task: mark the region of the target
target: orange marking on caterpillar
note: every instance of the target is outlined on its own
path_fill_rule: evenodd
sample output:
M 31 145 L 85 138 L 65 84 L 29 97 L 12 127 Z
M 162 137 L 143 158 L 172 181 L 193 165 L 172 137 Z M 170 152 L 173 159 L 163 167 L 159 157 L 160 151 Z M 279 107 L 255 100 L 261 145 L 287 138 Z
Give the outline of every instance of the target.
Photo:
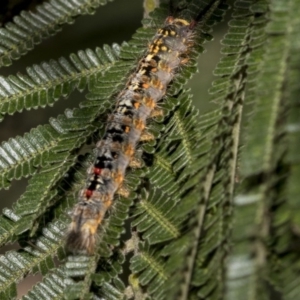
M 156 54 L 159 52 L 159 47 L 155 45 L 154 44 L 150 51 L 151 53 Z
M 116 192 L 116 194 L 117 194 L 126 198 L 128 198 L 130 194 L 130 192 L 127 188 L 122 185 L 121 185 Z
M 161 51 L 167 51 L 169 49 L 165 46 L 162 46 L 160 47 Z
M 159 68 L 160 69 L 169 73 L 173 70 L 165 63 L 164 62 L 160 62 L 158 66 Z
M 111 199 L 107 199 L 107 200 L 103 202 L 103 206 L 107 209 L 111 207 L 113 202 L 112 201 Z M 124 181 L 122 180 L 120 183 L 121 183 Z
M 148 107 L 152 109 L 154 109 L 156 106 L 156 102 L 150 97 L 144 97 L 143 99 L 143 103 Z
M 151 82 L 152 86 L 153 86 L 158 89 L 161 90 L 165 89 L 164 88 L 164 86 L 159 79 L 154 78 Z
M 142 164 L 141 160 L 137 159 L 139 158 L 133 157 L 132 158 L 130 161 L 129 166 L 132 168 L 141 168 Z M 142 139 L 141 140 L 142 142 Z
M 118 171 L 118 172 L 113 173 L 112 176 L 115 182 L 119 185 L 124 181 L 124 177 L 122 173 Z M 108 200 L 107 202 L 109 202 Z
M 145 127 L 144 121 L 140 119 L 134 119 L 133 123 L 136 129 L 140 130 L 142 131 Z
M 148 83 L 150 79 L 149 78 L 148 76 L 144 75 L 143 75 L 141 79 L 142 82 L 144 83 Z
M 96 220 L 90 220 L 83 225 L 82 227 L 82 231 L 87 231 L 92 235 L 94 235 L 96 233 L 98 226 L 99 222 L 100 224 L 101 219 L 99 218 Z
M 134 105 L 135 109 L 138 109 L 139 108 L 141 104 L 139 102 L 135 102 Z
M 134 155 L 135 151 L 134 147 L 130 144 L 128 144 L 124 146 L 124 152 L 126 156 L 131 157 Z
M 168 17 L 167 18 L 165 22 L 169 24 L 170 24 L 174 21 L 174 17 L 170 16 Z
M 159 116 L 163 116 L 163 110 L 161 109 L 156 109 L 151 112 L 151 117 L 153 118 Z

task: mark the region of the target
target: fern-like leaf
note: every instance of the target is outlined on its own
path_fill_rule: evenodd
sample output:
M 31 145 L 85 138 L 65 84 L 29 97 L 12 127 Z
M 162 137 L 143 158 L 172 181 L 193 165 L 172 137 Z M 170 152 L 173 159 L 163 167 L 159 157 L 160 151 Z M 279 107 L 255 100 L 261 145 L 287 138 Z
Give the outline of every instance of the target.
M 97 47 L 94 51 L 90 49 L 83 51 L 79 51 L 77 55 L 73 54 L 70 55 L 70 61 L 62 57 L 58 61 L 52 60 L 48 63 L 45 62 L 39 65 L 35 65 L 27 68 L 27 75 L 20 74 L 14 75 L 10 75 L 8 78 L 0 77 L 0 93 L 1 97 L 0 108 L 1 120 L 6 113 L 11 115 L 18 111 L 29 110 L 33 108 L 44 107 L 48 105 L 52 106 L 54 102 L 62 97 L 67 98 L 76 89 L 83 91 L 87 85 L 91 88 L 95 82 L 105 71 L 109 69 L 119 56 L 120 48 L 116 43 L 111 47 L 104 45 L 103 50 Z
M 288 166 L 284 163 L 288 147 L 286 131 L 288 102 L 285 93 L 286 75 L 289 71 L 289 59 L 293 42 L 292 33 L 296 18 L 292 17 L 297 5 L 293 0 L 283 7 L 281 1 L 273 1 L 270 6 L 270 21 L 263 32 L 264 23 L 262 18 L 267 11 L 267 5 L 262 1 L 250 7 L 252 11 L 257 12 L 258 21 L 254 19 L 252 36 L 255 48 L 247 62 L 260 62 L 260 70 L 254 69 L 256 79 L 252 76 L 246 100 L 255 104 L 255 109 L 248 126 L 246 147 L 243 149 L 240 172 L 244 179 L 235 200 L 237 213 L 237 222 L 234 232 L 234 239 L 238 242 L 230 259 L 229 268 L 228 299 L 239 299 L 245 296 L 245 290 L 248 290 L 247 299 L 267 299 L 271 289 L 276 294 L 286 297 L 291 297 L 297 290 L 294 284 L 289 284 L 292 277 L 296 278 L 299 270 L 293 265 L 298 256 L 291 251 L 286 257 L 287 247 L 293 243 L 293 237 L 289 229 L 289 213 L 287 199 L 287 182 Z M 267 47 L 265 52 L 257 47 L 263 42 L 263 38 L 267 40 Z M 256 219 L 254 224 L 252 219 L 255 214 Z M 254 91 L 254 83 L 257 83 Z M 260 33 L 260 38 L 256 37 Z
M 5 66 L 9 66 L 13 60 L 19 59 L 21 55 L 25 54 L 30 50 L 34 48 L 34 45 L 40 43 L 43 39 L 52 35 L 59 31 L 64 23 L 72 23 L 77 16 L 87 14 L 92 14 L 97 6 L 106 4 L 108 0 L 88 0 L 70 1 L 66 2 L 62 0 L 52 0 L 37 7 L 36 12 L 32 12 L 22 11 L 19 16 L 14 17 L 14 22 L 10 22 L 6 24 L 5 28 L 0 29 L 0 67 Z

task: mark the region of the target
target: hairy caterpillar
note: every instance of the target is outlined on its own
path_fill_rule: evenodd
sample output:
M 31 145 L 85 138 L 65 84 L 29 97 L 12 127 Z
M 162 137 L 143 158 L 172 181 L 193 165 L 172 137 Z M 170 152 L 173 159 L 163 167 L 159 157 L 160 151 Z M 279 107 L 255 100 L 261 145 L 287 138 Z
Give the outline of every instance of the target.
M 103 219 L 108 209 L 112 206 L 114 195 L 121 186 L 124 180 L 126 170 L 132 160 L 133 160 L 137 145 L 140 140 L 146 126 L 146 122 L 152 115 L 159 101 L 164 97 L 168 86 L 173 79 L 177 69 L 187 61 L 187 55 L 193 43 L 195 25 L 198 21 L 210 8 L 215 1 L 213 1 L 194 21 L 190 22 L 184 19 L 168 17 L 163 27 L 159 29 L 153 38 L 146 52 L 139 62 L 137 67 L 124 88 L 117 97 L 115 108 L 108 121 L 104 136 L 96 145 L 96 158 L 92 166 L 88 169 L 86 187 L 80 191 L 77 204 L 72 212 L 72 221 L 68 230 L 67 241 L 68 248 L 78 252 L 93 254 L 95 249 L 97 230 Z

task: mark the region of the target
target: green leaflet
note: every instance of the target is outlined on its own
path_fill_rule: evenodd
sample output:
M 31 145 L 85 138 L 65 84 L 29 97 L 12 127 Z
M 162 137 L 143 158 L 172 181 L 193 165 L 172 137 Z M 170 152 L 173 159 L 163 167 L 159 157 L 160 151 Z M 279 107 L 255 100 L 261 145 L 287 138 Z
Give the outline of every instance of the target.
M 76 16 L 87 14 L 92 14 L 99 5 L 103 5 L 107 3 L 107 0 L 91 0 L 93 1 L 82 0 L 71 2 L 66 2 L 62 0 L 54 0 L 38 6 L 35 12 L 22 11 L 20 15 L 15 17 L 13 22 L 7 23 L 5 27 L 0 30 L 1 41 L 0 42 L 0 67 L 11 65 L 12 61 L 20 58 L 20 56 L 26 54 L 29 50 L 33 49 L 34 45 L 39 43 L 44 39 L 54 34 L 59 31 L 63 23 L 73 23 Z
M 51 105 L 62 97 L 67 98 L 76 89 L 83 91 L 87 85 L 91 88 L 97 79 L 113 65 L 119 56 L 120 50 L 120 46 L 115 44 L 111 47 L 104 45 L 103 49 L 97 48 L 94 51 L 90 49 L 78 51 L 78 54 L 70 54 L 70 61 L 62 57 L 58 61 L 52 60 L 48 63 L 44 62 L 39 65 L 35 65 L 27 68 L 27 75 L 20 74 L 7 76 L 9 78 L 0 77 L 0 93 L 1 97 L 0 106 L 0 113 L 2 117 L 6 114 L 12 114 L 26 110 L 34 109 Z
M 253 218 L 255 218 L 255 209 L 253 205 L 260 200 L 260 195 L 250 193 L 247 195 L 239 194 L 240 189 L 234 200 L 235 218 L 235 225 L 233 229 L 233 241 L 239 241 L 230 254 L 227 269 L 227 278 L 226 287 L 227 285 L 226 299 L 239 299 L 245 296 L 245 289 L 247 289 L 247 299 L 256 299 L 258 295 L 264 299 L 264 293 L 258 292 L 260 289 L 259 277 L 264 275 L 256 272 L 254 262 L 249 256 L 249 246 L 247 243 L 247 232 L 249 232 L 249 228 L 253 223 Z M 247 7 L 242 6 L 243 1 L 237 1 L 235 10 L 233 14 L 235 18 L 229 24 L 230 28 L 229 31 L 236 31 L 236 26 L 240 24 L 245 28 L 243 37 L 244 41 L 238 48 L 235 46 L 226 46 L 227 52 L 230 53 L 230 48 L 233 47 L 233 51 L 237 52 L 246 67 L 246 92 L 245 103 L 250 104 L 257 105 L 255 91 L 259 79 L 257 78 L 260 71 L 261 63 L 263 59 L 264 50 L 263 46 L 266 39 L 265 28 L 267 21 L 267 5 L 266 1 L 258 1 L 253 4 L 249 2 Z M 241 168 L 247 168 L 247 160 Z M 240 170 L 237 175 L 239 176 L 244 171 Z M 253 123 L 252 118 L 248 121 Z M 247 19 L 244 18 L 247 14 Z
M 180 233 L 177 222 L 172 220 L 172 211 L 176 202 L 172 201 L 168 196 L 167 198 L 165 194 L 159 192 L 153 188 L 148 195 L 147 190 L 142 193 L 137 205 L 134 215 L 135 219 L 131 224 L 132 226 L 136 226 L 139 232 L 146 232 L 143 236 L 143 238 L 149 240 L 152 244 L 164 241 L 169 239 L 173 239 L 178 237 Z
M 271 168 L 272 162 L 273 144 L 273 140 L 276 134 L 274 130 L 277 117 L 280 112 L 280 91 L 282 84 L 282 79 L 286 70 L 286 61 L 288 53 L 288 48 L 286 44 L 288 41 L 285 36 L 280 34 L 282 29 L 275 28 L 274 34 L 278 32 L 279 36 L 270 38 L 268 40 L 269 47 L 264 57 L 264 65 L 268 65 L 264 72 L 260 75 L 256 94 L 257 98 L 256 105 L 257 108 L 253 117 L 254 118 L 250 124 L 249 123 L 247 146 L 242 154 L 243 167 L 241 173 L 245 176 L 249 176 Z M 267 31 L 271 37 L 272 33 L 272 26 L 277 26 L 270 23 L 268 26 Z M 281 63 L 277 65 L 273 64 L 273 59 L 280 59 Z M 265 122 L 269 125 L 261 126 L 261 122 Z M 282 27 L 288 24 L 281 24 Z M 276 20 L 273 21 L 276 25 Z M 276 68 L 276 74 L 274 72 Z
M 247 289 L 247 299 L 269 299 L 271 290 L 276 290 L 277 295 L 286 299 L 291 299 L 298 293 L 296 280 L 299 269 L 294 263 L 299 259 L 297 253 L 286 249 L 293 244 L 295 238 L 289 227 L 289 223 L 292 219 L 288 198 L 288 184 L 293 177 L 291 172 L 297 164 L 290 161 L 286 164 L 287 152 L 291 153 L 287 141 L 288 135 L 286 129 L 288 125 L 289 92 L 292 82 L 288 75 L 290 66 L 289 61 L 294 54 L 291 46 L 294 42 L 293 32 L 298 32 L 296 19 L 293 14 L 297 12 L 298 6 L 297 1 L 285 2 L 284 7 L 282 1 L 272 1 L 270 5 L 269 22 L 263 32 L 264 23 L 263 18 L 264 14 L 258 16 L 258 20 L 254 19 L 252 35 L 254 42 L 254 50 L 247 59 L 250 64 L 250 81 L 246 101 L 254 102 L 255 108 L 246 132 L 247 136 L 246 145 L 242 152 L 241 173 L 244 177 L 243 182 L 235 199 L 236 215 L 236 227 L 233 233 L 233 239 L 237 242 L 229 261 L 228 299 L 239 299 L 244 296 Z M 268 6 L 262 1 L 251 7 L 254 12 L 263 13 Z M 259 45 L 266 39 L 265 52 Z M 259 63 L 260 69 L 254 67 Z
M 299 77 L 299 56 L 295 54 L 299 51 L 299 45 L 297 41 L 299 37 L 299 23 L 297 18 L 293 18 L 293 29 L 289 36 L 290 50 L 290 57 L 289 57 L 287 74 L 288 78 L 288 86 L 287 88 L 288 92 L 287 96 L 289 103 L 289 110 L 286 127 L 288 138 L 289 148 L 286 160 L 290 166 L 290 175 L 288 181 L 288 200 L 292 217 L 292 222 L 298 226 L 300 220 L 297 207 L 298 207 L 299 186 L 297 183 L 297 179 L 300 173 L 298 149 L 299 149 L 299 125 L 300 121 L 299 116 L 299 87 L 298 83 Z M 298 12 L 298 1 L 296 1 L 291 8 L 292 16 L 295 16 Z
M 295 242 L 297 238 L 293 229 L 291 229 L 290 224 L 297 224 L 295 211 L 293 206 L 299 197 L 289 191 L 296 188 L 295 181 L 295 177 L 299 168 L 299 160 L 295 156 L 295 148 L 300 143 L 294 139 L 294 133 L 289 131 L 290 122 L 299 124 L 299 116 L 295 117 L 300 108 L 294 105 L 300 100 L 295 100 L 295 94 L 299 90 L 294 81 L 299 75 L 299 70 L 295 71 L 299 65 L 299 59 L 293 56 L 299 51 L 299 45 L 295 42 L 299 36 L 299 22 L 296 16 L 299 12 L 299 1 L 290 1 L 288 7 L 282 7 L 281 3 L 275 2 L 271 8 L 271 12 L 274 17 L 268 28 L 269 35 L 280 34 L 285 38 L 286 50 L 288 51 L 286 62 L 285 80 L 282 78 L 283 86 L 287 85 L 281 96 L 283 102 L 278 112 L 278 118 L 284 122 L 276 125 L 279 137 L 274 140 L 274 161 L 280 166 L 275 170 L 274 178 L 271 180 L 277 184 L 271 188 L 272 197 L 270 205 L 270 209 L 277 208 L 274 212 L 274 218 L 270 223 L 270 231 L 276 229 L 276 233 L 269 238 L 274 253 L 270 258 L 268 266 L 268 273 L 271 283 L 275 287 L 288 299 L 292 299 L 299 291 L 299 284 L 298 275 L 300 270 L 297 262 L 299 259 L 299 254 L 297 250 L 289 250 Z M 285 30 L 284 25 L 291 26 Z M 284 163 L 287 163 L 287 170 Z M 285 177 L 288 171 L 289 176 Z M 282 273 L 277 270 L 284 270 Z M 288 255 L 284 254 L 288 251 Z
M 23 300 L 49 299 L 64 299 L 64 295 L 68 285 L 73 284 L 73 281 L 65 279 L 65 274 L 63 268 L 57 268 L 54 272 L 49 272 L 45 277 L 44 275 L 43 281 L 35 285 L 35 287 L 30 290 L 29 293 L 21 298 Z
M 39 270 L 44 274 L 48 273 L 50 269 L 54 268 L 55 264 L 53 259 L 61 248 L 62 244 L 61 241 L 64 234 L 63 230 L 64 226 L 60 221 L 57 221 L 45 228 L 44 235 L 39 238 L 36 243 L 37 249 L 30 247 L 26 247 L 20 251 L 13 251 L 7 252 L 5 256 L 1 256 L 1 263 L 3 267 L 1 271 L 1 275 L 0 294 L 3 299 L 9 299 L 4 295 L 8 295 L 11 291 L 12 287 L 15 287 L 17 282 L 23 278 L 26 273 L 36 268 L 35 272 Z

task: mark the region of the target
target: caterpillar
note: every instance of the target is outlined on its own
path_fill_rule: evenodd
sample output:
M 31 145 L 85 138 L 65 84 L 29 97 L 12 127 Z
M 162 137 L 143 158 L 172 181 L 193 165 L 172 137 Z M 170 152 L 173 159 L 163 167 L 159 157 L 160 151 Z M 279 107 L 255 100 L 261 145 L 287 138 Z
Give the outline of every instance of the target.
M 88 168 L 86 186 L 79 192 L 78 201 L 72 212 L 72 220 L 67 233 L 67 247 L 73 251 L 92 255 L 95 250 L 97 230 L 101 224 L 106 213 L 113 203 L 115 194 L 122 185 L 126 170 L 134 158 L 135 151 L 145 129 L 147 121 L 155 110 L 159 101 L 165 96 L 167 88 L 173 79 L 178 68 L 187 62 L 187 55 L 193 43 L 195 27 L 200 18 L 207 12 L 216 1 L 212 1 L 202 13 L 194 20 L 190 22 L 184 19 L 169 17 L 165 20 L 164 26 L 157 31 L 150 43 L 146 52 L 139 62 L 134 72 L 130 77 L 125 87 L 117 96 L 115 108 L 108 120 L 104 136 L 96 145 L 96 158 L 93 164 Z

